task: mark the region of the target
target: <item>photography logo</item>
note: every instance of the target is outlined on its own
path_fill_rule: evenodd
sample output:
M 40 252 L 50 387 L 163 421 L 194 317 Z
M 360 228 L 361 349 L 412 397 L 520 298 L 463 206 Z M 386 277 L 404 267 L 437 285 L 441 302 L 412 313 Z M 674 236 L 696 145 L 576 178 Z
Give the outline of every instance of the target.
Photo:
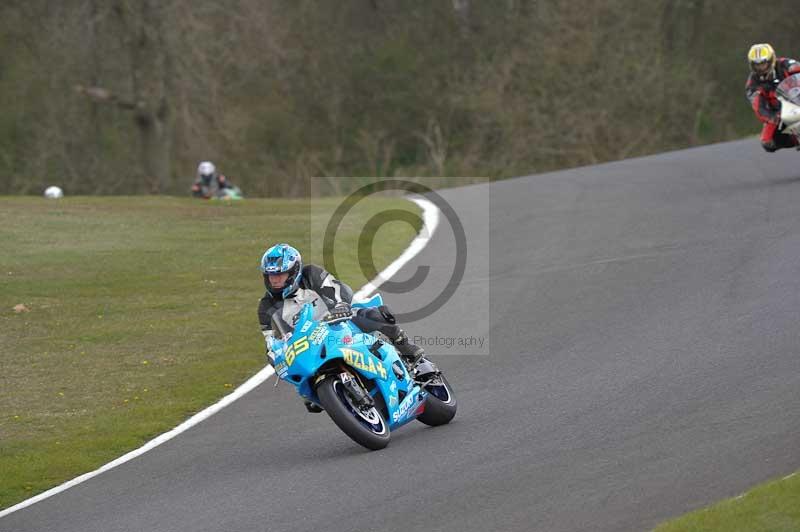
M 467 258 L 467 241 L 463 224 L 453 208 L 441 195 L 431 188 L 420 183 L 397 179 L 377 181 L 361 187 L 349 195 L 341 202 L 332 215 L 324 231 L 322 252 L 325 269 L 336 275 L 336 270 L 334 247 L 337 233 L 344 218 L 357 204 L 375 194 L 390 191 L 400 191 L 425 197 L 435 205 L 449 224 L 453 233 L 456 251 L 454 267 L 444 288 L 432 300 L 426 296 L 427 303 L 411 311 L 396 314 L 397 322 L 406 323 L 422 320 L 430 316 L 446 304 L 456 291 L 464 276 Z M 403 222 L 415 227 L 421 226 L 421 221 L 416 214 L 401 209 L 387 209 L 371 217 L 362 228 L 358 240 L 358 265 L 366 279 L 375 279 L 379 275 L 373 259 L 372 252 L 374 241 L 379 229 L 385 224 L 396 222 Z M 430 265 L 419 265 L 414 273 L 407 280 L 399 281 L 381 278 L 380 291 L 389 294 L 403 294 L 410 293 L 421 287 L 430 273 Z

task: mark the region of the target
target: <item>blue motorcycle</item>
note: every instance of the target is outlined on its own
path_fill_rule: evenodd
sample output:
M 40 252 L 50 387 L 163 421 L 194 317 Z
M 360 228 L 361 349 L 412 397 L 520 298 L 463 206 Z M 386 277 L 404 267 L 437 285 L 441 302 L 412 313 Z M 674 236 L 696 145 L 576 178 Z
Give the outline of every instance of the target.
M 275 369 L 279 378 L 292 384 L 305 400 L 325 410 L 339 428 L 360 445 L 373 450 L 382 449 L 388 445 L 392 431 L 415 419 L 431 426 L 445 425 L 455 417 L 457 405 L 451 386 L 441 372 L 431 361 L 424 358 L 412 368 L 408 367 L 391 344 L 361 330 L 348 318 L 313 320 L 313 306 L 305 304 L 292 328 L 281 319 L 273 320 L 276 341 L 272 347 Z M 377 295 L 367 301 L 353 304 L 354 309 L 379 306 L 383 304 L 381 296 Z

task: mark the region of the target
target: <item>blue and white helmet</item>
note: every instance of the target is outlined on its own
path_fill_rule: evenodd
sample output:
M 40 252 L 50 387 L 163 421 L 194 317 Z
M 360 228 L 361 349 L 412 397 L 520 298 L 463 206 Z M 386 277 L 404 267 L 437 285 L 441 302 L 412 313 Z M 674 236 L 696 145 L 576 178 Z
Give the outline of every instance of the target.
M 260 269 L 264 277 L 264 282 L 267 289 L 272 295 L 276 297 L 287 298 L 297 291 L 302 275 L 302 257 L 298 250 L 288 244 L 282 243 L 271 247 L 263 254 L 260 264 Z M 289 272 L 286 282 L 282 288 L 273 288 L 270 283 L 268 276 L 284 273 Z

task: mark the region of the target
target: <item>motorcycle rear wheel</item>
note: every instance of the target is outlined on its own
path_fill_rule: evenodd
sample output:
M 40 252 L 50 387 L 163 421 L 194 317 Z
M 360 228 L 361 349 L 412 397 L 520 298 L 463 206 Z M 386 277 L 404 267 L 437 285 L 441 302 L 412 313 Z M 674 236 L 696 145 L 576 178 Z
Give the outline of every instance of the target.
M 359 444 L 371 450 L 378 450 L 386 447 L 389 443 L 391 435 L 388 425 L 379 410 L 373 406 L 367 410 L 354 405 L 339 376 L 331 376 L 322 381 L 317 388 L 317 394 L 321 404 L 334 422 L 346 435 Z

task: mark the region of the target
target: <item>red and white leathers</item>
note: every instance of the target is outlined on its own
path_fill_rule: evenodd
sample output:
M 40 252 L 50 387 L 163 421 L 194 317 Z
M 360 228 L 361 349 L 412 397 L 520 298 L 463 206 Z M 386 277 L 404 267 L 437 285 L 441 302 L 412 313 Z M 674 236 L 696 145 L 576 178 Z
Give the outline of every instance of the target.
M 765 78 L 752 72 L 746 83 L 746 95 L 758 119 L 764 123 L 761 135 L 761 142 L 764 149 L 771 152 L 781 148 L 797 146 L 797 142 L 793 136 L 784 134 L 778 131 L 780 123 L 780 103 L 777 97 L 776 90 L 779 83 L 791 75 L 800 73 L 800 63 L 793 59 L 787 58 L 777 58 L 774 70 Z

